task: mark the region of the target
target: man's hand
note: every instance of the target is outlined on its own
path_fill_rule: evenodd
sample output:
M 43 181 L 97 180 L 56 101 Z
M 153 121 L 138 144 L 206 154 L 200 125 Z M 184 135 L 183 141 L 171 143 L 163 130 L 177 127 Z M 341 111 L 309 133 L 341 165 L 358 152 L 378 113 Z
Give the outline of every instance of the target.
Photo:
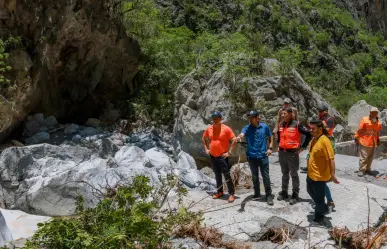
M 238 135 L 236 138 L 235 136 L 232 140 L 233 143 L 241 142 L 241 139 Z
M 296 153 L 298 155 L 305 149 L 301 147 Z
M 335 175 L 331 175 L 331 177 L 332 181 L 336 184 L 340 184 L 340 183 L 337 179 Z
M 270 156 L 272 154 L 272 150 L 270 149 L 268 149 L 266 153 L 266 156 Z
M 230 153 L 228 152 L 225 153 L 224 152 L 222 156 L 225 158 L 228 158 L 230 155 Z
M 209 155 L 210 155 L 210 150 L 209 149 L 205 149 L 206 154 Z
M 355 138 L 354 142 L 357 144 L 359 144 L 359 139 L 357 138 Z

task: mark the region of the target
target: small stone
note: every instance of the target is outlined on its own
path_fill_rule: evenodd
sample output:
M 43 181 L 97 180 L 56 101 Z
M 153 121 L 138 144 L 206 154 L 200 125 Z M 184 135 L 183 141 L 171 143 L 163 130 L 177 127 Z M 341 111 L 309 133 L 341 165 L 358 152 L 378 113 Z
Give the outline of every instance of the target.
M 45 125 L 45 123 L 44 114 L 42 113 L 38 113 L 33 115 L 33 119 L 40 125 Z
M 86 136 L 90 136 L 94 135 L 98 133 L 97 129 L 96 129 L 92 127 L 88 127 L 80 131 L 80 135 L 85 137 Z
M 78 130 L 81 128 L 77 125 L 75 124 L 71 124 L 65 128 L 64 133 L 67 134 L 72 134 L 78 132 Z
M 96 128 L 100 126 L 101 122 L 99 119 L 93 118 L 89 118 L 85 124 L 87 126 Z
M 25 123 L 24 135 L 27 136 L 32 136 L 40 131 L 40 128 L 38 122 L 32 119 Z
M 55 128 L 58 124 L 57 120 L 54 116 L 50 116 L 46 118 L 45 121 L 46 126 L 48 126 L 50 128 Z

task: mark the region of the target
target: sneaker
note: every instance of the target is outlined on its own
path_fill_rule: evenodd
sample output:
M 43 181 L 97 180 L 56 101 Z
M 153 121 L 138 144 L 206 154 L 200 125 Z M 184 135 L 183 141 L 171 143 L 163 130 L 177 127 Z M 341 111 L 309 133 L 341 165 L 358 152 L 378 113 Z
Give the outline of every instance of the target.
M 362 171 L 358 171 L 357 175 L 359 176 L 357 177 L 362 177 L 366 174 Z
M 298 195 L 298 193 L 293 193 L 291 198 L 289 202 L 290 205 L 293 205 L 297 203 L 299 198 Z
M 218 192 L 220 193 L 214 194 L 212 196 L 213 199 L 217 199 L 221 197 L 222 195 L 223 197 L 223 192 Z
M 258 201 L 261 197 L 261 195 L 254 195 L 252 198 L 253 201 Z
M 328 207 L 331 207 L 332 209 L 335 208 L 335 205 L 333 201 L 331 201 L 327 203 Z
M 308 171 L 308 168 L 306 167 L 300 167 L 301 171 L 306 172 Z
M 229 204 L 230 203 L 234 202 L 235 198 L 235 195 L 230 195 L 228 199 Z
M 279 192 L 277 199 L 277 200 L 281 201 L 289 198 L 288 193 L 283 191 Z
M 268 197 L 267 195 L 267 204 L 271 206 L 274 205 L 273 198 L 274 200 L 274 196 L 273 195 L 269 195 Z

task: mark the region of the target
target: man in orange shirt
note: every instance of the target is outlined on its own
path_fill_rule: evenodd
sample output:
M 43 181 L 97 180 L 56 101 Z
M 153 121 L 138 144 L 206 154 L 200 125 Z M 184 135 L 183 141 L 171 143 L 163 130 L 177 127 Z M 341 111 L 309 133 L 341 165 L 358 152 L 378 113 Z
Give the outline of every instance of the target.
M 313 138 L 309 145 L 307 159 L 308 172 L 307 179 L 307 191 L 315 203 L 315 216 L 313 221 L 322 224 L 324 221 L 324 216 L 329 210 L 327 205 L 325 202 L 325 196 L 326 182 L 332 179 L 333 183 L 340 184 L 335 175 L 335 165 L 333 148 L 331 142 L 328 137 L 329 133 L 325 128 L 321 120 L 312 120 L 309 125 L 311 134 Z
M 381 124 L 378 118 L 378 110 L 376 107 L 372 107 L 370 111 L 370 115 L 362 118 L 360 122 L 358 130 L 355 134 L 355 143 L 360 145 L 360 154 L 359 169 L 358 176 L 360 177 L 366 174 L 370 174 L 370 171 L 374 155 L 376 149 L 380 144 L 380 140 Z
M 222 173 L 226 180 L 227 186 L 229 193 L 229 197 L 228 202 L 232 203 L 235 199 L 235 191 L 233 183 L 231 177 L 230 172 L 230 168 L 228 158 L 232 151 L 235 147 L 235 143 L 231 145 L 230 150 L 229 147 L 230 143 L 235 136 L 232 130 L 228 126 L 221 123 L 222 118 L 222 114 L 220 112 L 214 111 L 211 116 L 213 121 L 213 124 L 207 128 L 203 135 L 202 140 L 205 151 L 210 156 L 211 160 L 212 168 L 215 174 L 217 186 L 217 192 L 213 196 L 214 200 L 222 196 L 223 196 L 223 192 Z M 207 140 L 211 141 L 208 148 Z

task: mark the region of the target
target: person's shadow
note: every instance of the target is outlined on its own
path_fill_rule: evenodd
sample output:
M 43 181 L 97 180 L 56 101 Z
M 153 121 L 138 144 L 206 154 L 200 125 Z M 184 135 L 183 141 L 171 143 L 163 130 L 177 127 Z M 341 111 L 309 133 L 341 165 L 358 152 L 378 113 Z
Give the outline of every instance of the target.
M 328 229 L 333 227 L 333 226 L 330 220 L 332 219 L 331 217 L 327 217 L 325 216 L 322 222 L 318 223 L 313 221 L 314 217 L 314 212 L 311 213 L 307 215 L 307 219 L 310 224 L 311 227 L 323 227 L 328 228 Z
M 237 211 L 239 212 L 243 212 L 245 211 L 245 207 L 247 202 L 252 200 L 253 196 L 254 195 L 250 195 L 248 196 L 241 202 L 241 206 L 239 210 Z

